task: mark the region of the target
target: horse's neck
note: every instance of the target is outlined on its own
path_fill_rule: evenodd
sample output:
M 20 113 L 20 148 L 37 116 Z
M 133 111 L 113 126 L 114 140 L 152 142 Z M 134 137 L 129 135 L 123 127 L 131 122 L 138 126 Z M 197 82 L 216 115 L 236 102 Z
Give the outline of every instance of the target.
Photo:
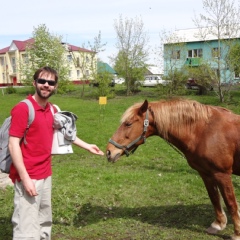
M 175 148 L 182 152 L 185 152 L 189 147 L 191 143 L 191 137 L 188 131 L 180 132 L 182 131 L 178 132 L 175 128 L 175 130 L 171 130 L 167 131 L 163 136 L 163 134 L 159 134 L 160 137 L 166 141 L 169 145 L 174 146 L 173 148 Z

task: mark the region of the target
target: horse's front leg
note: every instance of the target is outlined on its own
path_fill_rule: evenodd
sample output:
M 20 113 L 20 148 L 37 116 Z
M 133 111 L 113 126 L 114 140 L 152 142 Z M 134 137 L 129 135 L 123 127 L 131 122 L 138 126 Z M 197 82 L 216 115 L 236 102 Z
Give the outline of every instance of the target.
M 231 176 L 230 174 L 217 173 L 219 174 L 215 174 L 215 177 L 217 181 L 218 187 L 221 193 L 225 204 L 228 210 L 231 215 L 234 226 L 234 234 L 232 237 L 233 240 L 240 240 L 240 218 L 238 206 L 234 191 Z
M 207 176 L 203 174 L 199 173 L 202 178 L 208 193 L 209 197 L 214 208 L 216 218 L 214 222 L 212 223 L 210 227 L 206 229 L 207 233 L 211 234 L 215 234 L 219 231 L 223 230 L 226 226 L 227 222 L 227 218 L 225 213 L 221 205 L 220 196 L 216 180 L 212 177 Z

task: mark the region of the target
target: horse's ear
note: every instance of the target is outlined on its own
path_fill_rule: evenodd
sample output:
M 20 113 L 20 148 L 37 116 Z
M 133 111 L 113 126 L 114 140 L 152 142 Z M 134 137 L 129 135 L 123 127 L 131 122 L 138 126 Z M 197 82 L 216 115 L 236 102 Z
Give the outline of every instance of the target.
M 148 107 L 148 102 L 146 99 L 140 108 L 139 111 L 139 113 L 140 115 L 147 111 Z

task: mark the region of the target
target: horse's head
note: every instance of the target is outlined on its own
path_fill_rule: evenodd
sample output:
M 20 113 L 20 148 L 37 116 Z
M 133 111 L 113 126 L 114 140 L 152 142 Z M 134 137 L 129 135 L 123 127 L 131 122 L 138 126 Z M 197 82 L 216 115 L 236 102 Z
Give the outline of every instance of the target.
M 116 162 L 122 155 L 126 154 L 128 156 L 132 152 L 140 145 L 144 143 L 146 138 L 154 134 L 155 130 L 154 126 L 153 115 L 149 110 L 148 101 L 146 100 L 142 105 L 136 104 L 128 109 L 123 115 L 120 126 L 112 137 L 107 145 L 106 154 L 108 161 L 112 162 Z

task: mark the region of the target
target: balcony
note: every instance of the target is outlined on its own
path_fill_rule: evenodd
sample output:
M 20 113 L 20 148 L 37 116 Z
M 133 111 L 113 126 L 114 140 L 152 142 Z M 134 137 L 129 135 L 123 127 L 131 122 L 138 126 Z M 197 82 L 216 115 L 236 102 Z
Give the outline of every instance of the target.
M 192 67 L 196 67 L 200 65 L 201 64 L 201 60 L 203 59 L 200 58 L 187 58 L 185 62 L 185 65 L 192 66 Z
M 16 76 L 17 72 L 17 70 L 16 65 L 12 65 L 9 69 L 9 75 L 12 76 Z

